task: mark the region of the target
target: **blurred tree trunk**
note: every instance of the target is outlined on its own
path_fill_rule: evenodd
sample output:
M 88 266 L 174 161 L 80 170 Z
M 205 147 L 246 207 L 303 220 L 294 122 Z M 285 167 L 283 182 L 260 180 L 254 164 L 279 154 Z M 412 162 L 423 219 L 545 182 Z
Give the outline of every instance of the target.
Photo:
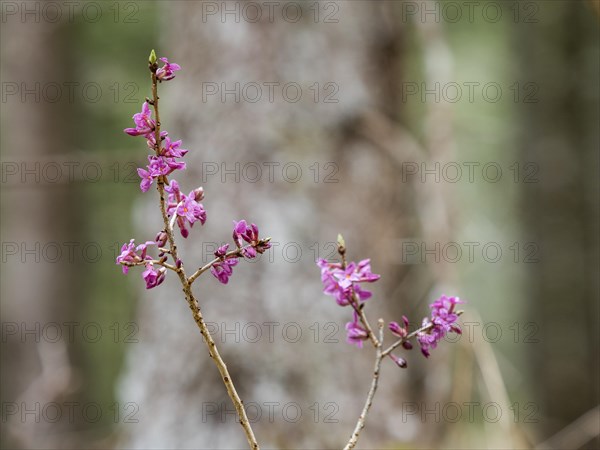
M 521 147 L 522 163 L 533 162 L 539 166 L 539 183 L 524 184 L 522 206 L 527 225 L 526 236 L 539 244 L 539 262 L 530 266 L 531 319 L 541 327 L 540 342 L 530 347 L 533 379 L 540 411 L 540 425 L 550 434 L 572 422 L 598 404 L 598 271 L 598 122 L 598 18 L 588 2 L 554 2 L 553 17 L 540 22 L 537 33 L 515 34 L 522 57 L 522 78 L 539 84 L 539 103 L 531 105 L 522 118 L 525 123 Z
M 1 356 L 2 404 L 14 403 L 19 410 L 15 415 L 3 416 L 2 446 L 13 448 L 38 448 L 77 447 L 83 443 L 70 440 L 76 423 L 63 414 L 62 420 L 52 423 L 42 411 L 51 402 L 62 404 L 73 394 L 72 386 L 75 376 L 69 339 L 64 336 L 54 343 L 50 334 L 76 318 L 77 308 L 73 308 L 74 264 L 64 253 L 54 262 L 55 250 L 44 252 L 44 248 L 65 249 L 64 242 L 78 242 L 76 218 L 82 213 L 69 183 L 48 184 L 43 178 L 45 164 L 52 163 L 68 148 L 70 120 L 62 97 L 56 104 L 47 100 L 43 88 L 48 83 L 61 83 L 70 79 L 67 51 L 68 37 L 61 23 L 13 21 L 2 25 L 2 81 L 20 86 L 18 94 L 7 97 L 2 106 L 2 162 L 19 164 L 19 173 L 8 178 L 2 189 L 2 242 L 20 246 L 16 255 L 3 254 L 2 273 L 2 311 L 3 331 Z M 54 327 L 45 335 L 46 326 Z M 31 413 L 22 416 L 24 409 Z

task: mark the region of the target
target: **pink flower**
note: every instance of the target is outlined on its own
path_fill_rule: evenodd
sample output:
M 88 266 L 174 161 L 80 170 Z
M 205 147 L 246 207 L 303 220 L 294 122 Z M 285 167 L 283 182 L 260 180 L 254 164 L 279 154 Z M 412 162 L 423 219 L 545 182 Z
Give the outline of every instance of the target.
M 342 288 L 334 276 L 334 272 L 341 271 L 341 263 L 330 263 L 323 259 L 318 259 L 317 264 L 321 269 L 321 279 L 324 285 L 323 292 L 327 295 L 332 295 L 340 306 L 345 306 L 350 304 L 351 296 L 351 290 Z
M 232 235 L 233 239 L 235 243 L 238 248 L 241 248 L 243 244 L 242 241 L 242 236 L 245 232 L 246 234 L 247 225 L 245 220 L 242 220 L 238 222 L 234 221 L 234 227 Z
M 400 325 L 396 322 L 390 322 L 388 326 L 391 332 L 396 336 L 404 340 L 408 335 L 409 320 L 403 314 L 402 318 L 404 327 Z M 413 347 L 411 341 L 406 340 L 401 343 L 403 348 L 410 351 Z
M 197 221 L 200 221 L 203 225 L 206 220 L 206 213 L 203 208 L 202 204 L 196 202 L 193 196 L 193 192 L 188 196 L 183 195 L 183 199 L 178 205 L 176 212 L 178 216 L 183 218 L 188 221 L 191 225 Z
M 223 284 L 227 284 L 230 276 L 231 276 L 233 271 L 232 267 L 238 264 L 238 258 L 231 258 L 220 262 L 215 263 L 211 268 L 211 273 Z
M 462 332 L 460 328 L 456 323 L 458 316 L 454 311 L 455 305 L 464 303 L 457 297 L 447 297 L 443 295 L 429 306 L 432 309 L 431 318 L 423 318 L 422 327 L 429 326 L 428 329 L 417 334 L 417 340 L 421 347 L 421 351 L 425 357 L 430 357 L 430 349 L 435 349 L 438 342 L 444 338 L 448 332 L 454 332 L 459 334 Z
M 358 264 L 351 262 L 347 265 L 346 269 L 342 269 L 341 263 L 335 263 L 329 262 L 323 259 L 318 259 L 317 264 L 321 270 L 321 279 L 324 285 L 323 293 L 334 297 L 340 306 L 345 306 L 351 304 L 353 292 L 361 302 L 371 297 L 372 293 L 363 289 L 359 283 L 377 281 L 380 277 L 380 275 L 372 273 L 369 259 L 362 260 Z
M 137 171 L 141 179 L 140 188 L 143 192 L 147 192 L 155 179 L 161 176 L 166 176 L 177 170 L 184 170 L 186 166 L 185 162 L 177 162 L 174 158 L 162 156 L 149 155 L 148 158 L 149 164 L 146 169 L 138 168 Z
M 360 348 L 364 347 L 363 346 L 363 341 L 368 339 L 368 335 L 367 331 L 363 328 L 359 322 L 357 313 L 354 310 L 354 320 L 346 324 L 347 338 L 347 342 L 355 345 Z
M 168 62 L 168 59 L 163 57 L 159 59 L 165 63 L 162 68 L 159 68 L 156 72 L 156 78 L 162 81 L 167 81 L 173 79 L 175 76 L 174 72 L 182 69 L 178 64 Z
M 377 281 L 380 277 L 380 275 L 372 273 L 370 263 L 370 259 L 364 259 L 359 262 L 356 270 L 360 277 L 360 282 L 370 282 Z
M 230 276 L 231 276 L 233 271 L 233 267 L 238 264 L 238 259 L 234 257 L 225 258 L 227 251 L 229 247 L 229 244 L 225 244 L 217 249 L 214 254 L 217 258 L 222 258 L 222 260 L 213 264 L 211 268 L 211 273 L 223 284 L 227 284 Z
M 130 263 L 136 262 L 136 259 L 139 258 L 135 253 L 135 248 L 134 239 L 131 239 L 129 243 L 124 243 L 121 249 L 121 253 L 116 259 L 116 264 L 121 266 L 121 262 L 132 262 Z M 127 274 L 129 270 L 129 266 L 123 265 L 122 270 L 124 274 Z
M 134 239 L 131 239 L 129 243 L 124 243 L 121 249 L 121 253 L 116 259 L 116 265 L 122 265 L 122 270 L 124 274 L 127 274 L 129 270 L 129 266 L 120 264 L 123 262 L 135 264 L 141 262 L 145 260 L 152 259 L 151 257 L 147 256 L 147 247 L 156 243 L 148 241 L 135 247 Z M 141 252 L 139 256 L 137 252 Z
M 165 186 L 165 191 L 170 194 L 170 197 L 172 195 L 174 199 L 180 198 L 178 197 L 182 194 L 180 194 L 180 190 L 178 182 L 174 179 L 172 179 L 169 184 Z M 178 203 L 178 199 L 177 202 L 175 203 Z M 171 200 L 170 198 L 169 201 Z
M 224 244 L 224 245 L 219 247 L 214 253 L 215 256 L 219 258 L 223 258 L 225 257 L 229 247 L 229 244 Z
M 148 168 L 151 174 L 155 177 L 162 175 L 167 175 L 171 174 L 175 170 L 184 170 L 186 166 L 185 162 L 177 162 L 174 158 L 159 156 L 150 155 L 148 157 L 149 163 Z
M 137 168 L 137 172 L 141 179 L 140 186 L 141 191 L 146 193 L 149 189 L 155 178 L 151 173 L 149 170 L 145 170 L 141 168 Z
M 202 204 L 196 200 L 204 197 L 202 188 L 198 188 L 190 192 L 187 196 L 181 193 L 177 181 L 173 179 L 164 189 L 168 193 L 167 212 L 171 217 L 175 213 L 177 216 L 176 222 L 180 230 L 181 234 L 185 239 L 189 234 L 187 223 L 192 227 L 194 223 L 199 221 L 203 225 L 206 221 L 206 212 Z
M 258 227 L 253 223 L 249 226 L 245 220 L 242 220 L 238 222 L 234 221 L 233 239 L 237 247 L 242 249 L 243 245 L 242 240 L 250 244 L 250 247 L 244 248 L 242 251 L 245 257 L 251 259 L 256 257 L 258 252 L 261 254 L 272 246 L 270 242 L 266 242 L 260 239 Z
M 159 285 L 164 281 L 165 277 L 166 269 L 163 267 L 155 271 L 153 264 L 149 261 L 146 265 L 146 270 L 141 274 L 146 283 L 146 289 L 150 289 L 155 287 Z
M 135 128 L 128 128 L 123 131 L 132 136 L 137 136 L 142 135 L 147 137 L 154 131 L 156 124 L 152 117 L 152 112 L 148 103 L 149 102 L 144 102 L 141 112 L 134 115 L 133 118 L 135 124 Z
M 395 335 L 400 338 L 405 338 L 408 334 L 408 330 L 409 322 L 406 316 L 402 316 L 404 327 L 400 326 L 397 322 L 390 322 L 388 326 L 391 332 Z
M 184 156 L 189 151 L 186 149 L 181 149 L 182 140 L 172 142 L 168 135 L 164 140 L 161 150 L 161 154 L 168 157 L 179 158 Z
M 151 133 L 151 134 L 145 136 L 147 140 L 147 142 L 146 140 L 148 146 L 151 150 L 155 150 L 156 148 L 156 144 L 155 133 Z M 160 135 L 161 140 L 163 140 L 168 136 L 168 132 L 166 131 L 162 131 L 161 130 Z

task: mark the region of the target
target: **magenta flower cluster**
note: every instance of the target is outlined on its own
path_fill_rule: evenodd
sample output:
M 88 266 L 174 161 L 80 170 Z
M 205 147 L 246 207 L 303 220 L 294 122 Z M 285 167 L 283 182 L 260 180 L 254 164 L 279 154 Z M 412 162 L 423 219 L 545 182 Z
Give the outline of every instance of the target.
M 164 280 L 166 272 L 165 268 L 161 267 L 157 270 L 154 266 L 153 259 L 147 255 L 147 249 L 149 246 L 156 245 L 156 242 L 148 241 L 135 247 L 134 239 L 131 239 L 129 243 L 124 244 L 121 249 L 121 253 L 116 260 L 117 264 L 120 264 L 124 262 L 134 264 L 145 262 L 146 270 L 141 274 L 146 283 L 146 288 L 149 289 L 160 285 Z M 127 274 L 130 266 L 122 265 L 123 274 Z
M 348 343 L 353 344 L 360 348 L 364 347 L 362 342 L 368 339 L 368 333 L 366 329 L 360 324 L 359 317 L 356 311 L 353 312 L 353 321 L 346 323 L 347 341 Z
M 360 303 L 372 296 L 372 293 L 362 288 L 360 283 L 377 281 L 381 276 L 372 273 L 369 259 L 362 260 L 358 264 L 351 262 L 343 269 L 341 263 L 329 262 L 324 259 L 318 259 L 317 264 L 321 269 L 321 279 L 324 285 L 324 293 L 334 297 L 340 306 L 346 306 L 352 304 L 354 294 Z
M 238 249 L 238 253 L 228 254 L 229 244 L 225 244 L 217 249 L 214 254 L 218 261 L 212 265 L 211 272 L 221 283 L 227 284 L 233 272 L 233 267 L 238 264 L 238 259 L 240 255 L 250 259 L 256 258 L 257 254 L 261 254 L 272 246 L 269 241 L 260 240 L 258 228 L 254 223 L 248 225 L 244 219 L 238 222 L 234 220 L 233 239 Z
M 186 238 L 190 235 L 186 225 L 192 227 L 194 223 L 199 221 L 203 225 L 206 221 L 206 212 L 201 202 L 204 197 L 204 191 L 202 187 L 192 190 L 187 196 L 180 191 L 178 182 L 173 178 L 167 186 L 165 186 L 165 190 L 168 194 L 167 208 L 167 212 L 170 217 L 176 216 L 176 222 L 180 230 L 181 235 Z
M 211 268 L 211 273 L 223 284 L 227 284 L 233 272 L 233 267 L 238 264 L 238 257 L 234 256 L 227 256 L 227 251 L 229 247 L 229 244 L 225 244 L 217 249 L 214 253 L 215 257 L 219 258 L 218 262 L 213 264 Z
M 202 187 L 195 188 L 186 195 L 180 189 L 179 183 L 174 179 L 166 178 L 176 171 L 186 170 L 186 163 L 180 160 L 189 152 L 182 147 L 182 140 L 172 140 L 167 131 L 157 131 L 157 122 L 153 116 L 152 101 L 148 100 L 143 103 L 141 111 L 133 115 L 134 127 L 124 129 L 125 133 L 131 136 L 142 136 L 153 153 L 148 156 L 148 165 L 144 168 L 138 168 L 137 172 L 141 179 L 140 188 L 142 192 L 147 192 L 155 181 L 161 182 L 167 195 L 165 207 L 172 228 L 176 223 L 182 237 L 187 238 L 190 230 L 197 221 L 202 225 L 207 221 L 207 213 L 201 202 L 204 198 L 204 191 Z M 168 236 L 165 229 L 157 234 L 155 241 L 149 241 L 136 247 L 133 239 L 122 247 L 121 253 L 116 259 L 116 263 L 123 266 L 123 273 L 128 273 L 129 266 L 144 265 L 146 269 L 142 275 L 148 289 L 158 286 L 165 280 L 166 267 L 162 266 L 156 270 L 155 265 L 162 265 L 166 259 Z M 215 252 L 216 261 L 210 267 L 212 273 L 222 284 L 227 284 L 232 273 L 232 269 L 238 262 L 238 258 L 242 256 L 250 259 L 270 248 L 269 240 L 260 240 L 258 228 L 255 224 L 248 225 L 243 221 L 234 222 L 233 237 L 238 250 L 228 253 L 228 244 L 221 247 Z M 178 64 L 170 63 L 167 58 L 159 58 L 165 64 L 159 68 L 152 56 L 150 63 L 157 83 L 175 79 L 175 72 L 182 70 Z M 158 246 L 160 260 L 155 260 L 147 254 L 147 248 L 152 245 Z M 180 267 L 181 261 L 176 261 L 176 267 Z
M 169 63 L 168 59 L 164 57 L 160 58 L 160 59 L 164 64 L 162 68 L 158 68 L 156 72 L 156 76 L 158 80 L 165 81 L 171 80 L 175 77 L 174 72 L 181 69 L 179 65 L 174 63 Z
M 381 276 L 372 272 L 369 258 L 358 263 L 352 262 L 348 263 L 344 269 L 342 263 L 333 262 L 329 262 L 324 259 L 318 259 L 317 264 L 321 270 L 321 279 L 324 286 L 323 293 L 334 297 L 338 305 L 343 306 L 353 305 L 357 309 L 362 307 L 362 303 L 371 297 L 372 293 L 361 287 L 361 283 L 371 283 L 377 281 Z M 357 345 L 361 349 L 363 345 L 363 341 L 368 339 L 368 334 L 366 329 L 361 325 L 358 315 L 355 310 L 353 321 L 346 323 L 347 338 L 347 342 Z
M 443 296 L 430 305 L 431 311 L 431 317 L 423 318 L 422 327 L 427 328 L 417 334 L 417 340 L 421 346 L 421 351 L 425 357 L 429 357 L 430 353 L 430 349 L 434 349 L 441 340 L 450 332 L 463 333 L 457 323 L 458 316 L 455 312 L 455 305 L 465 303 L 457 297 L 451 297 Z
M 362 348 L 364 342 L 370 338 L 369 333 L 359 314 L 363 310 L 365 300 L 371 297 L 372 293 L 364 289 L 361 284 L 377 281 L 381 276 L 372 272 L 369 258 L 356 263 L 351 262 L 346 265 L 338 262 L 330 262 L 324 259 L 319 259 L 316 263 L 321 270 L 321 279 L 323 283 L 323 292 L 327 295 L 334 297 L 339 306 L 353 306 L 353 320 L 346 324 L 347 342 Z M 402 315 L 402 325 L 392 320 L 388 325 L 390 332 L 399 339 L 398 346 L 402 346 L 406 350 L 411 350 L 413 346 L 409 339 L 415 336 L 420 346 L 422 354 L 426 357 L 430 357 L 430 350 L 436 348 L 438 342 L 444 338 L 448 332 L 462 333 L 457 323 L 458 315 L 454 309 L 457 304 L 464 303 L 457 297 L 449 297 L 443 296 L 430 305 L 432 311 L 431 316 L 423 319 L 421 328 L 411 335 L 409 331 L 409 320 Z M 407 365 L 406 361 L 390 352 L 389 356 L 397 365 L 403 368 Z
M 239 249 L 241 249 L 243 255 L 251 260 L 256 257 L 257 253 L 261 254 L 271 246 L 270 242 L 266 242 L 259 239 L 259 232 L 257 227 L 254 223 L 248 225 L 244 219 L 238 222 L 234 221 L 233 239 Z M 244 241 L 251 245 L 243 247 L 243 241 Z
M 457 322 L 459 316 L 455 311 L 455 305 L 465 303 L 457 297 L 449 297 L 442 295 L 439 299 L 433 302 L 430 306 L 432 311 L 431 316 L 423 319 L 421 327 L 416 334 L 417 343 L 419 343 L 422 354 L 426 357 L 430 357 L 430 349 L 436 348 L 438 343 L 450 332 L 461 334 L 461 330 Z M 413 349 L 412 343 L 406 339 L 409 335 L 409 320 L 404 316 L 402 316 L 403 325 L 393 321 L 389 323 L 388 328 L 394 335 L 402 340 L 402 347 L 407 350 Z

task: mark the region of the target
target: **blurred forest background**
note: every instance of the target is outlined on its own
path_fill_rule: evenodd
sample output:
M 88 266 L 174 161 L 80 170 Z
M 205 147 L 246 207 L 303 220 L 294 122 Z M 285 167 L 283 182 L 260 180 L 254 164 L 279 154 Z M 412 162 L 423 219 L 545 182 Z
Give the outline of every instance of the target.
M 373 353 L 346 345 L 343 326 L 351 314 L 323 295 L 315 258 L 330 256 L 338 231 L 345 235 L 350 259 L 372 258 L 373 271 L 382 275 L 367 306 L 368 317 L 398 321 L 403 313 L 416 322 L 428 312 L 427 305 L 443 292 L 466 300 L 462 337 L 455 344 L 443 343 L 427 361 L 415 350 L 407 354 L 407 371 L 385 362 L 378 393 L 358 448 L 599 448 L 599 341 L 599 1 L 439 2 L 427 1 L 269 2 L 130 1 L 116 2 L 1 2 L 1 217 L 2 243 L 1 448 L 243 448 L 246 440 L 173 276 L 157 289 L 145 292 L 139 270 L 124 276 L 113 261 L 121 244 L 135 236 L 138 243 L 153 238 L 160 225 L 155 190 L 140 194 L 135 168 L 146 163 L 146 144 L 122 133 L 150 91 L 146 60 L 151 49 L 184 67 L 173 81 L 160 85 L 163 126 L 188 149 L 184 191 L 203 184 L 208 222 L 179 243 L 188 267 L 207 261 L 215 245 L 229 240 L 233 218 L 254 221 L 277 245 L 257 262 L 239 264 L 228 287 L 206 274 L 195 289 L 243 400 L 254 404 L 255 432 L 264 448 L 342 448 L 354 427 L 370 382 Z

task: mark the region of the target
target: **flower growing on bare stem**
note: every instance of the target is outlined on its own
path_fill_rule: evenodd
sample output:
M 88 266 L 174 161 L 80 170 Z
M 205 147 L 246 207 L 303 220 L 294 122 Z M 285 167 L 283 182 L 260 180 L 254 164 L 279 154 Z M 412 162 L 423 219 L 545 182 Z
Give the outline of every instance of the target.
M 432 312 L 430 317 L 423 318 L 422 325 L 423 330 L 417 334 L 417 340 L 420 345 L 422 354 L 426 357 L 430 356 L 430 349 L 436 348 L 437 344 L 445 337 L 448 332 L 462 333 L 461 328 L 455 323 L 458 319 L 458 315 L 455 311 L 455 305 L 463 303 L 458 297 L 449 297 L 443 296 L 430 305 Z
M 198 302 L 192 291 L 192 283 L 208 269 L 221 283 L 226 284 L 233 273 L 232 269 L 241 257 L 252 258 L 270 248 L 270 238 L 260 239 L 258 233 L 258 227 L 254 224 L 248 227 L 245 221 L 236 222 L 234 233 L 235 250 L 228 252 L 228 243 L 215 252 L 215 259 L 188 276 L 182 260 L 178 256 L 174 230 L 176 223 L 182 237 L 187 238 L 193 225 L 198 222 L 203 226 L 207 219 L 207 212 L 201 202 L 204 198 L 204 190 L 201 186 L 191 190 L 187 195 L 182 192 L 177 181 L 169 178 L 175 171 L 185 171 L 186 163 L 180 160 L 189 152 L 182 147 L 182 140 L 172 140 L 167 131 L 161 130 L 158 89 L 160 83 L 172 80 L 181 68 L 178 64 L 170 63 L 167 58 L 159 58 L 163 64 L 160 68 L 153 49 L 149 58 L 152 94 L 143 104 L 141 111 L 133 115 L 134 127 L 124 129 L 125 134 L 143 137 L 152 154 L 148 155 L 148 166 L 138 169 L 141 192 L 147 192 L 156 180 L 159 210 L 163 220 L 164 228 L 158 231 L 154 240 L 136 246 L 133 239 L 123 245 L 120 255 L 116 259 L 116 263 L 121 266 L 126 275 L 132 266 L 145 266 L 142 277 L 148 290 L 164 283 L 168 269 L 175 273 L 181 284 L 194 319 L 206 343 L 209 354 L 215 363 L 238 414 L 239 421 L 243 428 L 250 448 L 255 449 L 259 447 L 241 400 L 226 366 L 207 327 Z M 157 245 L 158 259 L 152 258 L 148 253 L 148 247 Z M 248 244 L 242 245 L 240 238 Z
M 148 99 L 143 103 L 141 112 L 134 114 L 133 119 L 135 127 L 124 129 L 125 133 L 134 136 L 142 136 L 153 153 L 148 156 L 148 165 L 144 168 L 138 168 L 138 173 L 141 179 L 140 188 L 142 192 L 147 192 L 153 183 L 157 180 L 161 201 L 165 206 L 166 217 L 171 226 L 158 232 L 155 242 L 150 241 L 135 247 L 133 239 L 122 247 L 122 252 L 117 258 L 116 263 L 122 265 L 124 273 L 128 273 L 129 267 L 143 263 L 147 269 L 142 273 L 148 289 L 161 284 L 165 277 L 165 270 L 153 268 L 155 264 L 164 264 L 165 262 L 151 262 L 152 258 L 146 254 L 148 245 L 158 244 L 159 249 L 164 248 L 169 242 L 169 236 L 172 232 L 173 225 L 177 224 L 182 237 L 187 238 L 193 225 L 198 221 L 203 226 L 207 219 L 207 212 L 201 202 L 204 198 L 204 189 L 200 187 L 193 189 L 187 195 L 181 192 L 179 183 L 173 178 L 167 178 L 176 171 L 185 171 L 186 162 L 178 160 L 187 154 L 189 150 L 182 148 L 182 140 L 172 140 L 167 131 L 160 129 L 158 106 L 158 95 L 153 99 Z M 217 255 L 218 259 L 210 265 L 211 273 L 225 285 L 232 273 L 231 268 L 236 265 L 240 256 L 252 258 L 270 248 L 269 239 L 261 240 L 258 235 L 258 228 L 255 224 L 247 225 L 245 219 L 234 223 L 234 241 L 241 254 Z M 178 64 L 170 63 L 167 58 L 157 58 L 153 50 L 149 59 L 154 91 L 158 88 L 156 84 L 174 79 L 176 72 L 182 70 Z M 158 67 L 157 60 L 164 62 L 163 67 Z M 242 238 L 248 245 L 242 246 Z M 178 262 L 174 265 L 179 269 Z M 155 115 L 153 119 L 153 106 Z
M 424 317 L 421 328 L 409 333 L 409 320 L 402 315 L 402 325 L 394 321 L 389 322 L 388 328 L 397 340 L 386 349 L 383 349 L 384 333 L 384 319 L 378 319 L 378 332 L 376 336 L 365 314 L 365 301 L 372 297 L 372 293 L 364 289 L 361 283 L 372 283 L 380 279 L 380 275 L 374 274 L 371 269 L 370 260 L 365 258 L 358 263 L 346 261 L 346 245 L 342 236 L 338 234 L 338 252 L 341 257 L 341 262 L 333 262 L 321 258 L 315 263 L 320 268 L 324 294 L 334 297 L 338 305 L 353 307 L 353 320 L 346 324 L 347 342 L 363 349 L 363 343 L 370 340 L 375 349 L 376 355 L 372 382 L 363 411 L 360 415 L 353 433 L 344 449 L 353 449 L 357 442 L 378 386 L 381 362 L 387 355 L 399 368 L 406 368 L 408 364 L 405 358 L 391 353 L 399 347 L 409 351 L 414 347 L 410 341 L 414 337 L 420 345 L 422 354 L 426 357 L 430 357 L 430 350 L 436 348 L 437 344 L 450 332 L 461 333 L 461 329 L 456 322 L 462 311 L 455 311 L 456 304 L 464 303 L 457 297 L 441 297 L 430 305 L 431 317 Z

